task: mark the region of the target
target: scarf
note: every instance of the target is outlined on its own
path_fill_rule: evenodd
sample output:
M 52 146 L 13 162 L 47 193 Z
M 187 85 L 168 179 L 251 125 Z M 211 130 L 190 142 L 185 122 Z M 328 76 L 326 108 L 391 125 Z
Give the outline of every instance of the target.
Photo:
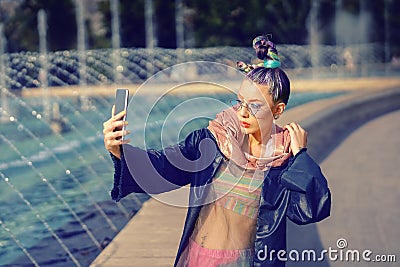
M 271 167 L 281 166 L 288 160 L 291 155 L 290 148 L 290 138 L 288 130 L 285 130 L 273 123 L 271 133 L 271 137 L 263 150 L 265 152 L 258 158 L 242 150 L 244 142 L 248 142 L 248 136 L 241 127 L 236 112 L 232 107 L 217 114 L 215 119 L 209 122 L 208 128 L 216 139 L 219 149 L 225 156 L 236 164 L 245 169 L 255 169 L 264 171 Z

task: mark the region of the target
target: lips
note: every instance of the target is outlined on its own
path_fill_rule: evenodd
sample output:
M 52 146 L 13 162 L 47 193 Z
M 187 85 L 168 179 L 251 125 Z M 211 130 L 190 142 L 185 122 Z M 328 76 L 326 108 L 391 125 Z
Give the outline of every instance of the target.
M 249 128 L 250 126 L 250 124 L 243 121 L 240 121 L 241 126 L 245 128 Z

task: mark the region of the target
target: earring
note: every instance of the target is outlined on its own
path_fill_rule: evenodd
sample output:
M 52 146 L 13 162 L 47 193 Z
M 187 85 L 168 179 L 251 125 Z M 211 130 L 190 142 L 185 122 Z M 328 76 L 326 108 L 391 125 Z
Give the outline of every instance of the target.
M 276 114 L 273 116 L 276 121 L 279 117 L 279 116 L 280 115 Z

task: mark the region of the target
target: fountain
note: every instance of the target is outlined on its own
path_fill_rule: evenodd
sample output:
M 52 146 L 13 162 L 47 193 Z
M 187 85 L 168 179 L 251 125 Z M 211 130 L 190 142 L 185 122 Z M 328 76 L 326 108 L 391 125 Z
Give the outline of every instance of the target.
M 5 41 L 3 25 L 4 24 L 0 23 L 0 90 L 1 106 L 6 109 L 8 109 L 8 101 L 4 91 L 6 87 L 5 63 L 5 59 L 4 61 L 5 55 L 4 56 Z M 0 123 L 5 121 L 9 118 L 7 118 L 1 114 L 0 115 Z
M 8 233 L 8 234 L 18 246 L 29 259 L 34 266 L 36 267 L 40 266 L 39 265 L 36 261 L 27 250 L 20 242 L 12 232 L 9 228 L 8 229 L 0 219 L 0 225 L 3 230 Z M 3 177 L 3 174 L 0 175 Z
M 320 6 L 320 1 L 318 0 L 314 0 L 311 2 L 311 6 L 310 11 L 308 17 L 307 26 L 309 33 L 309 38 L 311 58 L 312 73 L 312 77 L 314 78 L 318 77 L 316 72 L 317 68 L 320 64 L 320 59 L 319 46 L 321 42 L 320 39 L 319 34 L 320 28 L 319 30 L 318 17 L 317 19 L 318 14 L 318 10 Z
M 119 0 L 113 0 L 115 1 L 110 1 L 110 6 L 112 18 L 112 38 L 113 56 L 114 70 L 115 76 L 114 80 L 117 84 L 122 82 L 122 77 L 121 73 L 123 70 L 123 68 L 121 64 L 120 53 L 121 53 L 120 48 L 120 34 L 119 27 L 120 29 L 119 16 Z
M 4 180 L 15 193 L 25 202 L 26 206 L 30 208 L 34 213 L 38 219 L 42 222 L 46 229 L 57 241 L 68 255 L 69 257 L 76 266 L 81 266 L 80 264 L 65 244 L 49 225 L 42 216 L 32 205 L 24 196 L 19 190 L 15 188 L 15 187 L 3 173 L 0 173 L 2 177 Z M 37 263 L 31 255 L 32 254 L 27 253 L 25 253 L 34 264 L 37 265 Z M 22 243 L 16 238 L 14 238 L 16 242 L 16 243 L 20 245 Z M 0 135 L 0 139 L 6 140 L 3 135 Z M 46 182 L 46 178 L 42 178 L 44 182 Z M 27 161 L 28 165 L 32 166 L 29 161 L 28 163 Z M 23 251 L 26 251 L 25 247 Z
M 71 145 L 75 142 L 66 139 L 64 135 L 58 134 L 43 135 L 46 125 L 49 130 L 46 132 L 51 133 L 50 124 L 35 110 L 30 107 L 29 104 L 9 93 L 8 97 L 21 106 L 19 113 L 22 118 L 22 122 L 14 115 L 9 114 L 4 108 L 1 113 L 9 118 L 10 125 L 3 125 L 4 133 L 8 136 L 1 135 L 2 151 L 9 155 L 13 151 L 20 160 L 16 159 L 7 163 L 2 163 L 0 169 L 4 172 L 18 173 L 10 178 L 4 178 L 4 182 L 9 182 L 13 179 L 20 180 L 17 169 L 21 171 L 25 167 L 30 168 L 29 174 L 30 180 L 36 176 L 40 178 L 40 182 L 46 183 L 50 190 L 59 201 L 65 206 L 64 211 L 70 213 L 64 216 L 72 217 L 90 238 L 94 245 L 100 250 L 102 249 L 101 240 L 97 240 L 77 213 L 76 208 L 71 206 L 65 196 L 58 192 L 64 192 L 63 187 L 57 188 L 53 184 L 49 178 L 49 174 L 54 177 L 54 170 L 48 174 L 44 174 L 47 165 L 42 166 L 44 163 L 52 165 L 59 169 L 58 174 L 62 169 L 66 178 L 59 177 L 62 179 L 71 179 L 70 187 L 72 185 L 78 196 L 84 197 L 88 203 L 92 203 L 92 208 L 99 216 L 104 218 L 105 225 L 116 234 L 118 229 L 100 205 L 97 197 L 95 198 L 82 181 L 74 173 L 74 167 L 67 166 L 63 158 L 65 156 L 62 150 L 66 149 L 65 145 Z M 87 156 L 81 152 L 76 150 L 78 147 L 73 147 L 69 153 L 75 154 L 75 158 L 84 164 L 79 168 L 84 168 L 95 177 L 102 176 L 91 165 L 87 160 Z M 98 162 L 106 162 L 104 155 L 100 155 L 99 149 L 94 147 L 92 143 L 94 137 L 90 137 L 92 140 L 87 142 L 86 149 L 91 147 L 92 154 L 96 156 Z M 33 123 L 29 123 L 29 118 L 24 118 L 23 113 L 35 115 L 41 126 L 39 130 Z M 27 143 L 37 147 L 40 151 L 34 155 L 28 156 Z M 118 204 L 121 213 L 126 219 L 130 217 L 129 212 L 120 204 Z M 99 184 L 102 191 L 107 192 L 108 188 L 105 186 L 104 181 L 99 180 Z M 72 123 L 73 129 L 73 135 L 79 138 L 80 134 L 76 132 L 76 127 Z M 54 141 L 59 141 L 64 144 L 58 147 L 54 147 Z M 141 201 L 135 198 L 135 205 L 140 205 Z M 1 214 L 6 217 L 9 211 L 6 211 Z M 85 140 L 87 137 L 82 135 L 81 139 Z M 21 144 L 15 142 L 16 139 L 21 141 Z M 14 135 L 18 134 L 15 139 L 10 134 Z M 16 129 L 13 132 L 11 125 Z M 111 176 L 112 171 L 108 168 Z M 21 194 L 27 196 L 26 192 Z M 41 133 L 36 134 L 31 131 Z M 25 113 L 22 108 L 26 109 Z M 106 199 L 105 195 L 102 199 Z
M 154 65 L 153 61 L 154 61 L 153 55 L 154 53 L 154 49 L 157 45 L 157 40 L 154 33 L 155 32 L 155 28 L 153 10 L 153 0 L 145 0 L 144 3 L 145 24 L 146 36 L 146 50 L 148 53 L 148 60 L 146 64 L 146 68 L 147 78 L 150 78 L 155 72 Z
M 48 120 L 50 119 L 50 105 L 48 92 L 47 77 L 48 62 L 47 61 L 47 44 L 46 40 L 47 26 L 47 20 L 45 11 L 42 8 L 38 13 L 38 23 L 39 43 L 39 47 L 40 59 L 41 67 L 39 71 L 39 81 L 41 85 L 42 89 L 43 101 L 43 110 L 44 118 Z
M 335 35 L 337 50 L 337 57 L 338 65 L 343 65 L 344 67 L 343 71 L 355 74 L 359 71 L 361 76 L 368 76 L 369 71 L 368 66 L 372 65 L 377 59 L 374 54 L 374 49 L 380 49 L 377 43 L 375 48 L 374 45 L 369 43 L 370 39 L 369 33 L 372 24 L 371 21 L 371 15 L 366 6 L 366 2 L 364 0 L 360 0 L 358 14 L 353 14 L 343 9 L 343 5 L 342 0 L 337 0 L 335 6 Z M 384 54 L 380 55 L 384 57 Z
M 176 29 L 176 45 L 178 49 L 183 49 L 185 46 L 184 26 L 183 4 L 183 1 L 181 0 L 175 0 L 175 5 L 176 19 L 175 17 L 176 23 L 175 21 Z
M 76 10 L 77 37 L 78 64 L 79 64 L 78 70 L 79 76 L 79 86 L 80 90 L 87 90 L 87 72 L 86 55 L 85 50 L 86 52 L 86 42 L 85 19 L 85 9 L 83 1 L 75 0 Z M 79 93 L 79 99 L 81 103 L 81 109 L 85 111 L 89 109 L 90 105 L 88 97 L 84 94 Z
M 2 118 L 0 144 L 3 154 L 0 161 L 0 178 L 7 186 L 1 186 L 0 191 L 4 197 L 0 198 L 1 207 L 0 230 L 0 261 L 5 264 L 31 264 L 38 266 L 51 262 L 53 266 L 62 265 L 69 262 L 76 266 L 87 265 L 93 259 L 147 198 L 134 196 L 124 203 L 115 203 L 108 200 L 109 183 L 101 180 L 102 172 L 112 176 L 112 167 L 106 159 L 107 155 L 98 145 L 102 136 L 98 125 L 106 118 L 101 110 L 97 109 L 103 105 L 87 105 L 84 116 L 81 112 L 82 108 L 79 102 L 68 100 L 57 95 L 49 96 L 48 80 L 51 80 L 46 45 L 46 14 L 41 10 L 38 14 L 38 28 L 40 39 L 40 54 L 29 54 L 28 61 L 38 65 L 26 64 L 21 71 L 27 73 L 26 67 L 32 69 L 36 78 L 24 77 L 33 85 L 40 86 L 39 97 L 20 97 L 20 91 L 8 89 L 5 83 L 14 72 L 8 68 L 6 62 L 11 58 L 1 50 L 1 69 L 2 84 L 1 91 L 2 102 L 0 113 Z M 69 131 L 54 131 L 54 120 L 64 122 Z M 17 195 L 22 202 L 17 208 L 8 209 L 9 196 L 14 202 Z M 82 170 L 98 180 L 94 185 L 88 182 L 89 175 L 82 181 Z M 112 100 L 99 97 L 96 99 L 108 109 Z M 71 237 L 79 238 L 82 248 L 77 251 L 77 245 L 71 246 Z M 17 254 L 11 242 L 12 241 L 18 246 L 26 257 Z M 28 207 L 33 216 L 29 220 L 25 217 L 28 211 L 23 208 Z M 45 243 L 47 247 L 48 254 L 41 252 Z M 50 234 L 50 240 L 43 234 L 38 234 L 37 231 Z M 12 54 L 14 62 L 20 63 L 19 59 Z M 83 206 L 83 202 L 75 201 L 80 198 L 88 203 Z M 31 231 L 26 223 L 35 225 Z M 20 225 L 16 231 L 11 230 L 16 225 Z M 6 40 L 1 38 L 2 49 Z M 20 87 L 21 83 L 15 82 L 14 85 Z M 91 130 L 82 130 L 82 125 Z M 66 156 L 75 161 L 65 160 Z M 46 201 L 38 201 L 45 196 Z M 46 184 L 48 191 L 41 185 Z M 75 164 L 77 159 L 82 164 Z M 40 224 L 34 222 L 36 218 Z M 94 228 L 94 224 L 101 224 Z M 52 255 L 50 247 L 54 250 Z M 103 192 L 99 196 L 98 191 Z

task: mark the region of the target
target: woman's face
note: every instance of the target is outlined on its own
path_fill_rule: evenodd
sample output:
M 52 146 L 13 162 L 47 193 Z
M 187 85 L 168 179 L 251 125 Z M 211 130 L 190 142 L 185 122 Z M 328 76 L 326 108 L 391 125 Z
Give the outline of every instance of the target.
M 274 104 L 272 96 L 269 92 L 269 86 L 257 84 L 247 80 L 245 80 L 239 90 L 238 95 L 238 99 L 243 102 L 243 106 L 236 111 L 240 124 L 242 128 L 246 134 L 261 134 L 262 139 L 269 138 L 273 121 L 273 116 Z M 249 108 L 253 110 L 254 116 L 249 110 Z M 264 134 L 269 136 L 263 136 Z M 246 106 L 247 108 L 243 107 Z

